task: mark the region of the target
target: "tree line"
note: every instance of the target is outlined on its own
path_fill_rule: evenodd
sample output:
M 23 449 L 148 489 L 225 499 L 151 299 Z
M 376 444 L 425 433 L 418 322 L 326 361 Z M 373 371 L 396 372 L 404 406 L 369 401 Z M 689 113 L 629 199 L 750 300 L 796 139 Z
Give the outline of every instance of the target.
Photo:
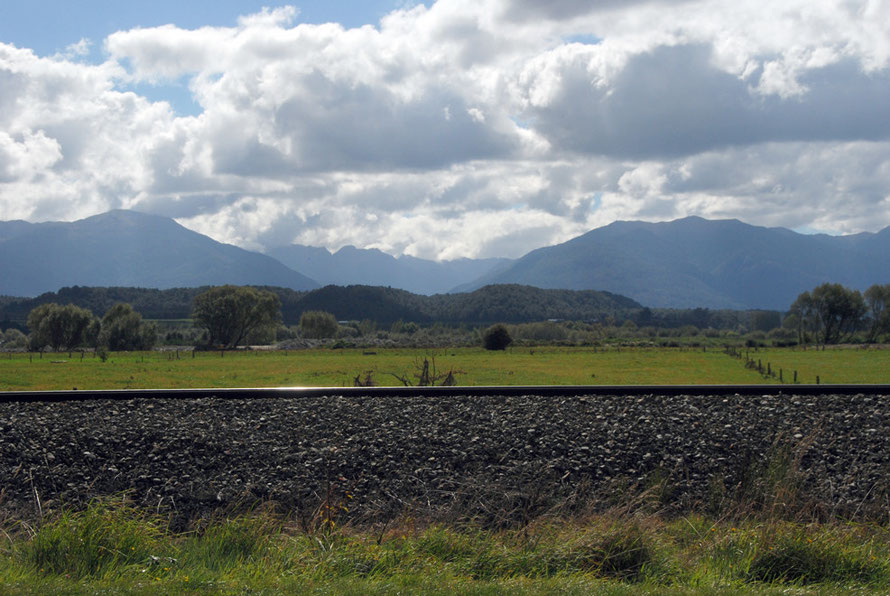
M 852 340 L 874 342 L 890 333 L 890 285 L 874 285 L 863 293 L 829 282 L 799 295 L 786 314 L 773 311 L 712 311 L 706 308 L 649 310 L 625 298 L 604 293 L 538 289 L 525 286 L 490 286 L 465 295 L 422 297 L 400 290 L 367 286 L 329 287 L 297 297 L 290 290 L 237 286 L 205 288 L 198 292 L 171 291 L 178 301 L 188 294 L 192 296 L 186 320 L 204 333 L 197 343 L 210 347 L 233 348 L 250 341 L 270 344 L 287 331 L 286 309 L 299 308 L 299 338 L 316 339 L 335 337 L 345 332 L 338 320 L 350 320 L 356 334 L 378 329 L 377 324 L 404 313 L 414 320 L 395 319 L 392 324 L 392 333 L 413 334 L 421 324 L 430 324 L 430 312 L 484 327 L 499 322 L 562 320 L 592 320 L 608 328 L 641 334 L 645 329 L 677 327 L 695 335 L 700 330 L 728 329 L 796 335 L 796 343 L 832 344 Z M 0 344 L 5 349 L 57 350 L 93 347 L 114 350 L 143 350 L 152 348 L 159 341 L 157 324 L 146 320 L 131 303 L 114 302 L 100 318 L 81 305 L 46 302 L 33 307 L 27 315 L 28 337 L 13 327 L 0 334 Z M 75 287 L 59 292 L 94 297 L 103 293 Z M 564 330 L 549 325 L 545 335 Z M 429 303 L 441 305 L 437 310 L 423 307 Z M 368 303 L 377 305 L 369 311 L 361 308 Z M 118 289 L 108 295 L 127 294 Z M 160 295 L 165 291 L 153 290 L 150 294 Z M 524 335 L 539 330 L 523 329 Z M 129 289 L 133 295 L 139 295 L 138 289 Z M 16 304 L 6 298 L 4 305 Z
M 301 292 L 285 288 L 258 286 L 254 289 L 275 293 L 281 304 L 282 323 L 286 325 L 298 325 L 305 311 L 325 311 L 333 313 L 338 320 L 372 320 L 378 325 L 388 327 L 400 320 L 426 325 L 435 323 L 484 325 L 499 322 L 520 323 L 552 318 L 594 320 L 608 316 L 626 318 L 643 307 L 627 298 L 605 292 L 543 289 L 517 285 L 500 285 L 488 286 L 470 293 L 426 296 L 388 287 L 355 285 L 351 286 L 329 286 L 308 292 Z M 0 321 L 6 327 L 19 325 L 23 327 L 29 312 L 42 303 L 74 304 L 97 314 L 103 313 L 119 302 L 129 303 L 148 320 L 192 319 L 195 297 L 208 291 L 209 287 L 162 290 L 134 288 L 94 288 L 73 286 L 31 299 L 12 299 L 0 305 Z
M 774 311 L 739 311 L 702 308 L 678 309 L 649 309 L 627 298 L 606 292 L 547 289 L 512 284 L 487 286 L 471 293 L 424 296 L 393 288 L 372 286 L 329 286 L 308 292 L 300 292 L 285 288 L 260 286 L 254 288 L 276 294 L 281 304 L 282 325 L 297 326 L 307 310 L 331 312 L 337 320 L 370 321 L 379 327 L 389 328 L 401 321 L 423 326 L 438 324 L 484 326 L 500 322 L 516 324 L 556 319 L 609 323 L 630 320 L 639 327 L 674 328 L 693 326 L 700 328 L 729 329 L 747 328 L 766 331 L 780 325 L 781 313 Z M 25 329 L 27 316 L 32 309 L 44 303 L 73 304 L 100 316 L 115 304 L 122 302 L 129 304 L 146 319 L 162 321 L 188 320 L 193 317 L 195 297 L 208 291 L 210 287 L 167 289 L 80 287 L 74 285 L 30 299 L 0 299 L 0 327 Z

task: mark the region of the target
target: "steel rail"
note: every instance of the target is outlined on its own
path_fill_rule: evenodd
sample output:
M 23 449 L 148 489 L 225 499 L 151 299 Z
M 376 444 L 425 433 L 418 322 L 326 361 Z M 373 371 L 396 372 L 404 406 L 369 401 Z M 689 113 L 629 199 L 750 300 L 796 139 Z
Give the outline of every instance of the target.
M 707 395 L 720 396 L 743 395 L 816 395 L 824 394 L 847 395 L 890 395 L 890 384 L 759 384 L 755 385 L 559 385 L 414 387 L 293 387 L 166 389 L 65 390 L 43 391 L 12 391 L 0 392 L 0 403 L 27 402 L 54 402 L 99 400 L 220 398 L 225 399 L 298 398 L 339 396 L 384 398 L 389 397 L 507 396 L 539 395 L 545 397 L 562 397 L 606 395 L 644 396 L 649 395 Z

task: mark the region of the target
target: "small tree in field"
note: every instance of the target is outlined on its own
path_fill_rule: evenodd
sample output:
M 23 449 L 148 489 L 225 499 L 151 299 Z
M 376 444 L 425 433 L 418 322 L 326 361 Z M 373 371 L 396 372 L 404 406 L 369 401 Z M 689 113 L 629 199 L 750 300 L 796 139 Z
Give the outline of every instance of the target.
M 102 320 L 98 340 L 98 344 L 111 351 L 132 350 L 150 350 L 154 345 L 157 339 L 157 330 L 155 324 L 148 324 L 143 321 L 141 316 L 129 303 L 117 303 L 106 312 Z
M 502 324 L 494 324 L 483 332 L 483 345 L 486 350 L 505 350 L 513 341 L 506 326 Z
M 213 346 L 217 345 L 229 348 L 235 348 L 245 339 L 250 332 L 268 326 L 277 326 L 281 319 L 280 300 L 277 295 L 271 292 L 250 287 L 242 287 L 227 285 L 213 288 L 195 297 L 193 316 L 197 325 L 208 330 L 208 343 Z
M 791 306 L 790 314 L 797 317 L 801 344 L 805 338 L 805 332 L 810 329 L 817 341 L 824 345 L 846 341 L 858 330 L 867 311 L 865 300 L 859 291 L 846 288 L 840 284 L 824 283 L 809 292 L 802 292 Z
M 325 311 L 306 311 L 302 313 L 300 320 L 300 328 L 303 336 L 310 339 L 319 339 L 335 337 L 338 333 L 339 327 L 338 321 L 334 315 Z

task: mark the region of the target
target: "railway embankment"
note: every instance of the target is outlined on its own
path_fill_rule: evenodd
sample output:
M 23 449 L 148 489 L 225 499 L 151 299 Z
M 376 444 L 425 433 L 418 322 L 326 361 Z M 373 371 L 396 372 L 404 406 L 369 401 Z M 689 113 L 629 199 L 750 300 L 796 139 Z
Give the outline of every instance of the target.
M 93 498 L 118 495 L 181 520 L 273 502 L 282 511 L 306 520 L 323 515 L 358 524 L 410 516 L 438 519 L 472 518 L 491 524 L 520 522 L 545 513 L 570 513 L 633 503 L 670 511 L 717 511 L 728 506 L 800 507 L 813 516 L 886 517 L 890 508 L 890 409 L 885 395 L 615 395 L 577 396 L 464 395 L 407 397 L 349 396 L 244 398 L 220 397 L 97 399 L 70 401 L 12 401 L 0 404 L 0 510 L 7 519 L 45 515 L 64 506 L 79 506 Z

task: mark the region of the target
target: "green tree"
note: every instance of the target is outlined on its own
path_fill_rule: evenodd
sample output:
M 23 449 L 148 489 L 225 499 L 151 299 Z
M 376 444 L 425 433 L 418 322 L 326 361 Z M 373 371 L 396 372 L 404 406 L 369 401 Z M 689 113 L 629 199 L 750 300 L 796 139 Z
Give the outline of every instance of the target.
M 863 295 L 867 306 L 870 323 L 868 339 L 869 342 L 874 342 L 879 335 L 890 332 L 890 308 L 887 307 L 890 302 L 890 284 L 881 285 L 875 284 L 868 288 Z
M 807 330 L 811 331 L 817 340 L 824 345 L 848 340 L 859 329 L 866 311 L 865 301 L 859 291 L 846 288 L 840 284 L 825 283 L 808 292 L 801 293 L 791 306 L 790 313 L 798 317 L 798 332 L 800 340 L 805 341 Z
M 95 318 L 89 310 L 70 304 L 63 306 L 53 303 L 46 303 L 31 310 L 28 316 L 27 325 L 31 333 L 31 349 L 41 350 L 48 345 L 54 352 L 64 348 L 70 349 L 78 347 L 86 343 L 89 337 L 88 333 L 93 325 Z
M 788 317 L 788 321 L 794 323 L 798 338 L 798 344 L 806 344 L 809 338 L 808 331 L 812 331 L 815 319 L 813 311 L 813 302 L 812 297 L 807 290 L 799 295 L 790 308 Z
M 754 330 L 767 332 L 781 326 L 781 320 L 780 313 L 776 311 L 755 310 L 750 312 L 750 326 L 751 330 Z
M 117 303 L 106 312 L 102 320 L 97 342 L 107 349 L 115 351 L 132 350 L 150 350 L 157 341 L 157 329 L 155 325 L 144 322 L 141 315 L 129 303 Z
M 28 344 L 28 339 L 26 335 L 16 328 L 9 328 L 0 335 L 0 348 L 4 351 L 15 351 L 27 349 Z
M 325 311 L 313 310 L 302 312 L 300 320 L 300 327 L 303 337 L 311 339 L 319 339 L 335 337 L 339 329 L 339 325 L 335 316 L 331 313 Z
M 271 292 L 250 287 L 226 285 L 213 288 L 195 297 L 193 316 L 197 325 L 208 330 L 208 343 L 213 346 L 222 346 L 228 348 L 237 347 L 252 331 L 267 327 L 275 328 L 281 322 L 281 304 L 277 295 Z
M 513 341 L 506 326 L 502 324 L 495 324 L 486 329 L 483 334 L 483 345 L 486 350 L 505 350 Z

